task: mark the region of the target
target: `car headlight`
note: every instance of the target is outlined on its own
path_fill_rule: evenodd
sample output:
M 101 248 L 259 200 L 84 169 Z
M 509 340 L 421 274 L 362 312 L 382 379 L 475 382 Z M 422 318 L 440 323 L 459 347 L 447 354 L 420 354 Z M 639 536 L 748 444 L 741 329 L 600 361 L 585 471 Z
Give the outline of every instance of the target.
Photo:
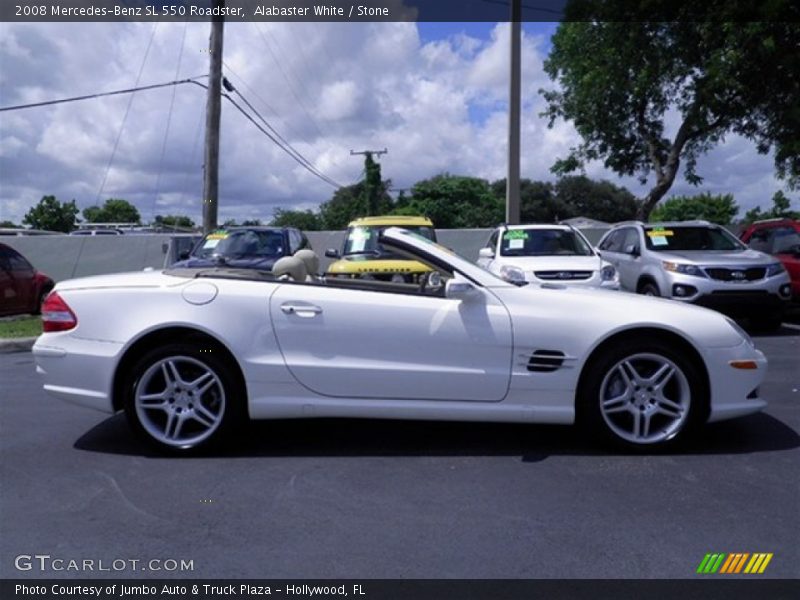
M 667 271 L 680 273 L 682 274 L 699 277 L 707 277 L 700 267 L 693 265 L 678 263 L 667 261 L 662 261 L 663 268 Z
M 612 281 L 616 279 L 616 269 L 611 265 L 607 265 L 601 268 L 601 281 Z
M 785 269 L 782 263 L 779 262 L 768 265 L 766 271 L 766 277 L 771 277 L 785 272 Z
M 732 328 L 752 347 L 755 347 L 755 343 L 746 331 L 737 323 L 732 319 L 726 316 L 725 318 Z
M 520 284 L 525 282 L 525 276 L 523 270 L 517 267 L 509 265 L 503 265 L 500 270 L 500 277 L 509 283 Z

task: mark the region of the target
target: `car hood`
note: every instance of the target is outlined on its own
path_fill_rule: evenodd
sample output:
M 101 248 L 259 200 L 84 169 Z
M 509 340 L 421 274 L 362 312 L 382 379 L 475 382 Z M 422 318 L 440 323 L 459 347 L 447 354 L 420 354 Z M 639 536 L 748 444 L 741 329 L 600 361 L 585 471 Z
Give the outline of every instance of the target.
M 226 258 L 224 263 L 212 259 L 198 258 L 191 258 L 173 264 L 170 268 L 213 268 L 217 267 L 238 268 L 247 268 L 271 271 L 278 257 L 247 257 L 235 259 L 231 258 Z
M 140 288 L 184 285 L 192 280 L 167 275 L 161 270 L 151 270 L 147 271 L 141 271 L 101 275 L 66 280 L 58 283 L 55 289 L 58 291 L 92 289 L 113 288 Z
M 595 271 L 600 269 L 603 263 L 602 259 L 597 256 L 523 256 L 521 257 L 510 256 L 506 257 L 498 257 L 501 264 L 513 265 L 527 271 Z
M 563 323 L 563 334 L 569 338 L 569 328 L 574 328 L 576 335 L 584 335 L 586 331 L 592 331 L 599 340 L 611 332 L 637 326 L 667 329 L 706 348 L 719 347 L 730 347 L 739 345 L 745 340 L 727 321 L 723 315 L 705 308 L 665 299 L 592 288 L 581 288 L 556 284 L 530 285 L 512 288 L 504 287 L 492 288 L 492 292 L 508 307 L 517 328 L 517 322 L 531 319 L 537 322 L 528 327 L 520 326 L 520 331 L 530 330 L 535 331 L 545 323 Z
M 653 253 L 667 261 L 688 262 L 698 265 L 717 265 L 722 266 L 745 265 L 762 265 L 776 262 L 774 258 L 766 254 L 750 249 L 738 251 L 695 251 L 663 252 Z

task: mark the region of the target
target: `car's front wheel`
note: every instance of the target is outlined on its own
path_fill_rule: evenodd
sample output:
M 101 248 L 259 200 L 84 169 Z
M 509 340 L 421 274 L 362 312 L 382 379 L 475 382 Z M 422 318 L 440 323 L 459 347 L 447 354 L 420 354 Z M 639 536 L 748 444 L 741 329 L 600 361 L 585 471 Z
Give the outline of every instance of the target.
M 151 351 L 141 358 L 132 369 L 126 391 L 125 410 L 128 420 L 135 431 L 162 450 L 187 453 L 218 444 L 225 438 L 240 420 L 243 396 L 240 392 L 236 377 L 225 360 L 208 348 L 199 348 L 186 344 L 171 344 Z
M 624 343 L 600 356 L 588 369 L 581 391 L 579 417 L 597 434 L 609 441 L 630 448 L 645 449 L 672 445 L 685 436 L 687 431 L 695 425 L 706 401 L 702 379 L 696 366 L 681 353 L 659 340 L 637 340 Z
M 661 296 L 659 288 L 655 284 L 651 282 L 647 282 L 642 285 L 639 290 L 639 293 L 648 296 L 652 296 L 657 297 Z

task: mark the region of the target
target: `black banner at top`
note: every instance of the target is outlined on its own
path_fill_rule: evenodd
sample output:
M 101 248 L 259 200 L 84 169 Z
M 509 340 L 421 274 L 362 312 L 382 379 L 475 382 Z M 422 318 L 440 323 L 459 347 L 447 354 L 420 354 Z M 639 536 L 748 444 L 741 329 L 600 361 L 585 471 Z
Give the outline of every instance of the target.
M 210 580 L 206 579 L 124 580 L 105 579 L 37 580 L 0 580 L 0 597 L 4 600 L 280 600 L 423 600 L 595 600 L 609 598 L 616 600 L 664 599 L 747 600 L 758 598 L 773 600 L 794 600 L 799 596 L 798 580 L 749 579 L 736 577 L 727 579 L 647 580 L 436 580 Z
M 0 21 L 11 22 L 200 21 L 223 18 L 229 21 L 328 22 L 397 22 L 404 21 L 437 22 L 499 22 L 511 20 L 511 3 L 519 2 L 523 22 L 578 21 L 684 21 L 729 22 L 762 21 L 800 22 L 800 4 L 793 0 L 747 0 L 733 3 L 728 0 L 542 0 L 1 0 L 0 5 Z

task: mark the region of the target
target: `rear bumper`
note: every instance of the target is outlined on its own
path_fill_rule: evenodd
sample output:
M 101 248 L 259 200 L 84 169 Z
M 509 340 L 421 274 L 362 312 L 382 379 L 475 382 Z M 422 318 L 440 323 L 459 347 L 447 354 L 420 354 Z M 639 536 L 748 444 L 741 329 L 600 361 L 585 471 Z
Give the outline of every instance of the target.
M 73 337 L 68 333 L 52 333 L 40 336 L 32 348 L 37 372 L 42 378 L 45 391 L 58 398 L 71 403 L 108 413 L 114 413 L 112 399 L 112 386 L 114 369 L 123 345 L 119 343 L 82 339 Z

